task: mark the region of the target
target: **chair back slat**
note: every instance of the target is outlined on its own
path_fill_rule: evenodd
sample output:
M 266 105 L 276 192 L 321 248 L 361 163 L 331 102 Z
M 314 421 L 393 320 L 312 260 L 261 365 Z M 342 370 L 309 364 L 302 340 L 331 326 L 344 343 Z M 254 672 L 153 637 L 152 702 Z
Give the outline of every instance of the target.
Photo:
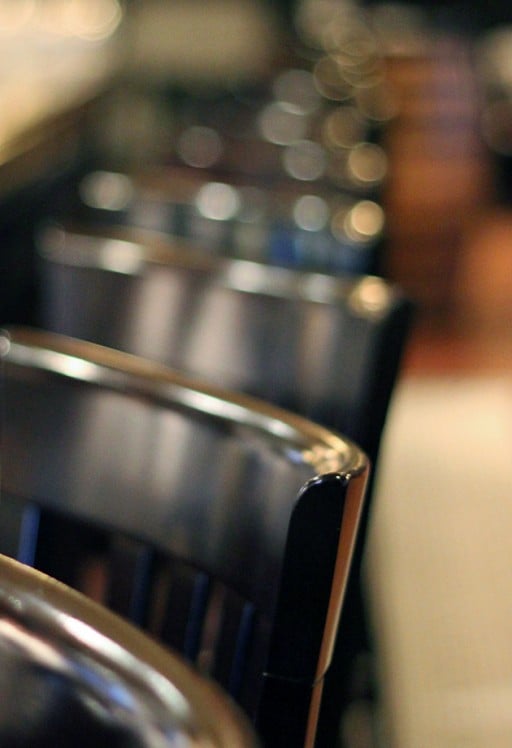
M 41 512 L 40 507 L 29 501 L 19 501 L 3 493 L 0 503 L 0 547 L 5 555 L 15 558 L 31 566 L 34 562 L 36 551 L 40 517 Z
M 147 544 L 125 536 L 115 534 L 109 543 L 108 560 L 108 578 L 106 594 L 106 604 L 113 610 L 134 623 L 143 627 L 146 623 L 148 608 L 148 598 L 151 587 L 151 581 L 153 577 L 154 551 Z
M 210 593 L 211 581 L 210 575 L 175 559 L 167 559 L 159 564 L 153 585 L 152 608 L 148 626 L 149 630 L 164 642 L 177 649 L 191 662 L 197 662 L 207 605 Z
M 224 601 L 219 629 L 219 634 L 215 646 L 215 655 L 212 673 L 215 679 L 222 683 L 227 691 L 235 698 L 239 696 L 244 674 L 244 666 L 248 659 L 253 631 L 255 623 L 255 609 L 253 605 L 243 600 L 235 594 L 228 594 Z

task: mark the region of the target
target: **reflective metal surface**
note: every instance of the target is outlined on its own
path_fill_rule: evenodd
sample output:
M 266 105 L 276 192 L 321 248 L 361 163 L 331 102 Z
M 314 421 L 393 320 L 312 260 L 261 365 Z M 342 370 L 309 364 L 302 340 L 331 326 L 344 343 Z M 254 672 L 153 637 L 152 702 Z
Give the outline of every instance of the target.
M 202 679 L 177 658 L 119 619 L 53 579 L 0 555 L 0 741 L 2 745 L 31 748 L 47 746 L 104 746 L 130 748 L 235 748 L 255 748 L 256 741 L 242 717 L 216 687 Z
M 393 348 L 403 339 L 403 325 L 399 320 L 407 304 L 397 289 L 379 277 L 337 278 L 322 274 L 306 273 L 249 262 L 215 257 L 149 233 L 129 231 L 83 234 L 54 227 L 41 237 L 41 324 L 47 329 L 100 343 L 158 360 L 232 389 L 247 392 L 339 429 L 372 452 L 368 432 L 380 433 L 383 404 L 390 393 L 387 371 L 395 368 L 398 357 Z M 360 216 L 360 230 L 364 230 L 365 216 Z
M 14 329 L 4 341 L 4 431 L 2 484 L 5 492 L 43 500 L 45 505 L 139 536 L 168 551 L 205 561 L 232 585 L 268 607 L 276 592 L 265 580 L 281 556 L 290 513 L 300 488 L 307 480 L 324 473 L 357 474 L 365 469 L 364 457 L 355 445 L 323 428 L 243 396 L 227 395 L 225 391 L 192 383 L 186 376 L 169 371 L 165 367 L 114 351 L 49 334 Z M 267 517 L 272 528 L 247 521 L 255 516 Z M 244 570 L 249 563 L 254 565 L 250 577 Z M 235 537 L 230 536 L 233 527 L 240 528 Z M 241 491 L 245 501 L 236 501 Z
M 362 508 L 368 471 L 368 459 L 355 444 L 334 432 L 244 395 L 237 395 L 174 372 L 160 364 L 86 342 L 32 330 L 13 329 L 1 338 L 3 368 L 2 501 L 0 505 L 0 550 L 24 559 L 81 589 L 87 589 L 87 573 L 99 566 L 95 596 L 174 645 L 175 628 L 179 628 L 177 647 L 221 683 L 255 721 L 266 745 L 283 745 L 275 737 L 278 722 L 292 745 L 304 745 L 306 730 L 314 736 L 323 679 L 331 661 Z
M 188 167 L 156 167 L 132 174 L 100 170 L 89 172 L 72 188 L 66 187 L 61 208 L 54 207 L 54 216 L 62 213 L 65 221 L 73 220 L 93 226 L 125 226 L 152 229 L 170 236 L 185 237 L 212 254 L 264 262 L 270 265 L 334 273 L 351 273 L 374 272 L 377 265 L 385 231 L 384 209 L 374 200 L 373 187 L 382 180 L 386 166 L 384 153 L 377 144 L 355 142 L 346 148 L 335 148 L 328 167 L 321 145 L 309 139 L 295 140 L 284 148 L 282 156 L 286 169 L 296 181 L 279 184 L 260 182 L 241 173 L 218 174 Z M 380 218 L 368 225 L 366 233 L 354 232 L 342 218 L 352 211 L 356 213 L 363 205 L 371 205 Z M 336 183 L 334 190 L 315 180 L 327 167 Z M 351 184 L 351 192 L 341 189 L 346 182 Z

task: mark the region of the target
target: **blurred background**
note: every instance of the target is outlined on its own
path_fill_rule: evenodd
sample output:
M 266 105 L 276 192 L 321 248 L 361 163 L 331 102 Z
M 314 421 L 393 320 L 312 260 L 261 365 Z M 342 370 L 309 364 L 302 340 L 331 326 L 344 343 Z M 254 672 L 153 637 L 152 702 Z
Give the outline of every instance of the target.
M 95 168 L 112 175 L 164 165 L 245 174 L 269 189 L 281 178 L 311 183 L 326 178 L 331 194 L 343 198 L 332 210 L 329 226 L 335 240 L 342 243 L 354 271 L 374 272 L 399 285 L 415 304 L 415 317 L 386 426 L 365 563 L 367 592 L 378 656 L 379 703 L 364 693 L 345 720 L 345 745 L 358 747 L 509 746 L 512 742 L 512 657 L 510 637 L 512 578 L 509 543 L 512 527 L 510 447 L 512 440 L 512 131 L 512 15 L 508 2 L 384 2 L 211 0 L 0 0 L 1 110 L 0 121 L 0 323 L 33 322 L 38 296 L 33 237 L 35 227 L 69 195 L 65 187 Z M 100 194 L 115 207 L 123 185 L 108 178 L 83 186 L 93 208 Z M 324 222 L 325 202 L 313 202 L 300 221 Z M 344 57 L 344 76 L 329 63 L 332 44 Z M 317 268 L 310 249 L 286 262 Z M 244 257 L 256 258 L 259 244 L 245 236 Z M 214 209 L 226 210 L 226 195 L 214 195 Z M 289 70 L 307 72 L 308 78 L 279 76 Z

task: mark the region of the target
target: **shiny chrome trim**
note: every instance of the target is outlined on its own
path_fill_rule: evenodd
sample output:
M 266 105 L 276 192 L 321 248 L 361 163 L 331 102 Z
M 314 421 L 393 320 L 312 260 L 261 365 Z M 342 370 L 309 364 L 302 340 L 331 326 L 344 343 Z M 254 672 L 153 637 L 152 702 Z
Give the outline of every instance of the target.
M 70 378 L 97 386 L 139 395 L 172 406 L 196 411 L 214 418 L 221 418 L 235 425 L 259 431 L 274 439 L 277 447 L 288 453 L 297 453 L 297 459 L 311 465 L 318 474 L 330 473 L 359 474 L 367 469 L 367 458 L 356 445 L 344 437 L 306 419 L 249 396 L 224 390 L 178 372 L 158 363 L 137 356 L 54 333 L 27 328 L 12 327 L 0 332 L 0 356 L 6 364 L 25 366 L 58 376 Z
M 258 743 L 245 718 L 217 686 L 199 675 L 181 659 L 111 612 L 72 589 L 36 570 L 0 554 L 0 618 L 7 620 L 9 616 L 29 626 L 31 631 L 61 646 L 89 653 L 96 663 L 107 665 L 128 682 L 138 683 L 148 695 L 153 694 L 156 700 L 176 723 L 184 725 L 191 739 L 186 745 L 208 748 L 257 748 Z
M 76 267 L 95 268 L 137 276 L 153 265 L 200 273 L 208 273 L 217 285 L 236 291 L 327 304 L 347 303 L 356 316 L 378 318 L 384 316 L 399 297 L 399 290 L 378 276 L 342 277 L 269 265 L 262 263 L 210 254 L 187 240 L 147 229 L 102 227 L 98 229 L 52 225 L 42 230 L 38 242 L 38 253 L 47 261 Z

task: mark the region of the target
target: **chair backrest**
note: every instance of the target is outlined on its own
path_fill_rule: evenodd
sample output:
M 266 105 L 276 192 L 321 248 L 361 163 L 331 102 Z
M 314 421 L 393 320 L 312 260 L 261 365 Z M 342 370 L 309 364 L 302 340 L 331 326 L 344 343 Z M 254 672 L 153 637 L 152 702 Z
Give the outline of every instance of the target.
M 214 684 L 201 677 L 180 659 L 107 610 L 50 577 L 4 556 L 0 556 L 0 744 L 22 748 L 109 746 L 131 748 L 256 748 L 257 741 L 244 717 Z
M 253 718 L 266 745 L 313 745 L 323 677 L 329 666 L 360 515 L 368 468 L 365 456 L 351 441 L 308 421 L 242 395 L 228 395 L 224 390 L 203 386 L 156 363 L 92 344 L 31 330 L 13 330 L 2 340 L 3 364 L 2 500 L 0 504 L 0 549 L 94 595 L 179 650 L 218 680 Z
M 123 226 L 157 231 L 169 236 L 178 236 L 208 248 L 208 252 L 215 255 L 264 262 L 268 264 L 335 274 L 376 273 L 380 263 L 384 240 L 385 215 L 382 207 L 369 195 L 344 192 L 321 183 L 299 180 L 260 182 L 242 174 L 218 175 L 195 169 L 174 167 L 152 168 L 140 173 L 120 173 L 100 170 L 87 173 L 73 185 L 65 185 L 61 196 L 56 196 L 50 203 L 55 218 L 107 227 Z
M 105 230 L 98 234 L 67 231 L 59 227 L 46 230 L 40 238 L 41 297 L 39 322 L 43 328 L 145 356 L 207 379 L 211 382 L 267 400 L 336 429 L 353 439 L 375 460 L 410 318 L 411 306 L 397 288 L 375 276 L 337 278 L 207 255 L 179 242 L 156 238 L 154 234 Z

